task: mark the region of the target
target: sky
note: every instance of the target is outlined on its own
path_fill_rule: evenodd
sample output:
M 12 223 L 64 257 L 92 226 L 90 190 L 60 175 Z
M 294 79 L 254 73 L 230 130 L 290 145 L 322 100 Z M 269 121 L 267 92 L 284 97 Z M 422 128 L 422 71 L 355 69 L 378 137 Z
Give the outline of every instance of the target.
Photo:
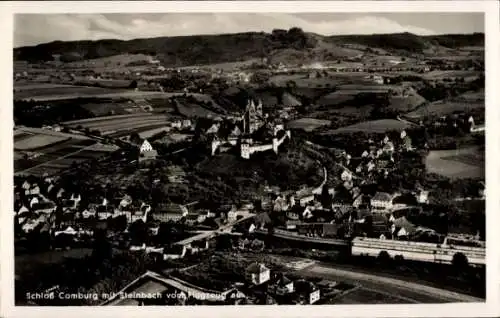
M 63 41 L 113 39 L 126 40 L 151 37 L 230 33 L 253 31 L 261 31 L 268 32 L 277 28 L 287 29 L 291 27 L 301 27 L 304 31 L 327 35 L 393 33 L 408 32 L 420 35 L 447 34 L 484 32 L 484 15 L 480 13 L 438 13 L 434 12 L 418 13 L 408 13 L 393 12 L 389 13 L 300 13 L 296 14 L 286 13 L 167 13 L 127 14 L 123 13 L 105 14 L 16 14 L 14 21 L 14 47 L 29 46 L 58 40 Z

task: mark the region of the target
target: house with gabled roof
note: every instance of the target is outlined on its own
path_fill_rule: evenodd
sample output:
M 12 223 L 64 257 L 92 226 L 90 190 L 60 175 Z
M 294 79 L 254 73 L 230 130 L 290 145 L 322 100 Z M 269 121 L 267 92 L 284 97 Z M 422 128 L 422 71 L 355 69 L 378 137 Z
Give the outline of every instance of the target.
M 384 212 L 389 211 L 392 209 L 392 205 L 393 195 L 390 194 L 385 192 L 377 192 L 372 198 L 370 202 L 372 210 L 378 212 Z
M 246 268 L 245 273 L 247 280 L 250 284 L 256 285 L 260 285 L 270 280 L 270 269 L 265 266 L 264 264 L 260 263 L 254 263 L 252 264 Z
M 156 150 L 154 150 L 151 144 L 146 140 L 145 139 L 139 150 L 139 162 L 142 162 L 151 160 L 155 160 L 158 154 Z
M 188 215 L 188 209 L 183 205 L 169 203 L 171 204 L 160 204 L 153 210 L 152 214 L 153 218 L 162 222 L 174 221 L 175 222 L 180 221 L 184 217 Z

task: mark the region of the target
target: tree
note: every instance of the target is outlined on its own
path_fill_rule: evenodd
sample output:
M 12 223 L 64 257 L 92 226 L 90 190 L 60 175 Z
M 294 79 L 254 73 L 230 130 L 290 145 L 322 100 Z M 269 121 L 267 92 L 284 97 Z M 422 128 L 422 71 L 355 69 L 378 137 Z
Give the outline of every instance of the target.
M 452 264 L 456 269 L 461 270 L 467 269 L 469 265 L 468 260 L 465 254 L 461 253 L 462 252 L 458 252 L 453 255 Z
M 329 190 L 327 184 L 324 184 L 322 188 L 322 192 L 321 194 L 320 201 L 323 207 L 323 208 L 330 207 L 332 203 L 332 198 L 329 192 Z
M 380 251 L 380 252 L 378 256 L 378 258 L 381 262 L 386 263 L 390 260 L 390 256 L 388 252 L 384 250 Z
M 136 132 L 135 131 L 131 133 L 129 137 L 130 141 L 130 142 L 138 144 L 142 141 L 141 140 L 140 135 Z
M 129 88 L 134 89 L 138 87 L 138 82 L 136 80 L 132 80 L 132 81 L 129 86 Z
M 148 236 L 147 226 L 146 225 L 142 220 L 138 220 L 133 223 L 129 226 L 129 230 L 130 236 L 133 242 L 138 243 L 143 243 L 147 240 Z
M 115 218 L 112 218 L 108 220 L 109 225 L 108 225 L 110 229 L 112 229 L 118 232 L 123 232 L 127 227 L 127 218 L 125 215 L 121 215 Z

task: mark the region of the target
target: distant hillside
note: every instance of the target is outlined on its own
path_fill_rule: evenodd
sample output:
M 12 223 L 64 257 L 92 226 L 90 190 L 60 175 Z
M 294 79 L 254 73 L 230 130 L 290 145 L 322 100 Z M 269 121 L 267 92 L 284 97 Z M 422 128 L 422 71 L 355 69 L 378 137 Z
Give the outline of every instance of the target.
M 374 48 L 379 48 L 389 50 L 401 50 L 419 53 L 434 46 L 440 46 L 451 49 L 456 49 L 469 46 L 484 46 L 484 33 L 445 35 L 421 36 L 409 33 L 398 33 L 394 34 L 355 35 L 337 36 L 327 37 L 331 42 L 339 44 L 356 44 Z
M 419 36 L 408 33 L 371 35 L 327 36 L 306 33 L 297 27 L 289 30 L 275 30 L 271 33 L 257 32 L 215 35 L 203 35 L 138 39 L 128 41 L 116 40 L 82 41 L 63 42 L 59 41 L 28 47 L 14 48 L 14 59 L 18 61 L 22 60 L 34 62 L 54 60 L 54 55 L 58 55 L 61 61 L 66 62 L 107 57 L 124 53 L 156 55 L 165 66 L 177 66 L 211 64 L 246 60 L 254 58 L 270 57 L 280 61 L 303 59 L 310 60 L 332 59 L 338 57 L 355 55 L 359 51 L 343 47 L 347 44 L 354 44 L 389 50 L 402 50 L 410 52 L 421 52 L 434 46 L 444 47 L 453 49 L 465 46 L 484 46 L 484 34 L 425 36 Z

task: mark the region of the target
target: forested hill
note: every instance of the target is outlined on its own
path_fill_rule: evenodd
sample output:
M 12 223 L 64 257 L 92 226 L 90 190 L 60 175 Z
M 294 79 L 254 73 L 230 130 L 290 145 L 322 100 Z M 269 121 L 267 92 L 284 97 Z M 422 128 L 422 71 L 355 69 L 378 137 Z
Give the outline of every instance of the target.
M 345 44 L 353 44 L 364 47 L 375 48 L 381 48 L 390 51 L 422 52 L 427 49 L 435 47 L 453 49 L 465 46 L 484 46 L 484 34 L 480 33 L 459 35 L 420 36 L 408 33 L 372 35 L 325 36 L 303 32 L 300 28 L 293 28 L 289 30 L 274 30 L 270 33 L 259 32 L 213 35 L 202 35 L 137 39 L 127 41 L 117 40 L 77 41 L 67 42 L 57 41 L 29 47 L 14 48 L 14 59 L 35 62 L 53 60 L 53 55 L 61 55 L 62 61 L 71 61 L 104 57 L 127 53 L 141 53 L 158 56 L 164 65 L 178 66 L 185 65 L 218 63 L 245 60 L 278 54 L 301 55 L 307 60 L 307 56 L 313 56 L 318 57 L 319 53 L 330 58 L 348 56 L 353 53 L 345 48 Z

